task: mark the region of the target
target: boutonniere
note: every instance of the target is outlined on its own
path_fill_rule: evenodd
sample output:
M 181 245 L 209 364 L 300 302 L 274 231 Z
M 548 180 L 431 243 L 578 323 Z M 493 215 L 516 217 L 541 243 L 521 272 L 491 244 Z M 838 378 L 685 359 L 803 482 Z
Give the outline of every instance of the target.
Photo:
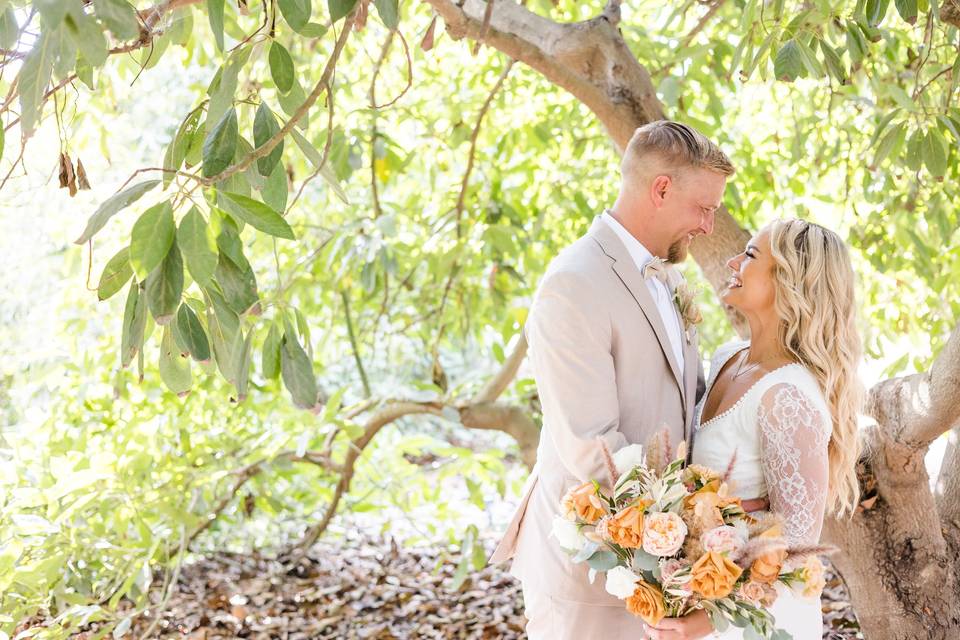
M 688 344 L 694 335 L 696 325 L 702 322 L 703 318 L 699 306 L 696 301 L 696 298 L 699 294 L 699 289 L 689 286 L 686 281 L 681 281 L 674 290 L 674 301 L 684 325 L 684 330 Z

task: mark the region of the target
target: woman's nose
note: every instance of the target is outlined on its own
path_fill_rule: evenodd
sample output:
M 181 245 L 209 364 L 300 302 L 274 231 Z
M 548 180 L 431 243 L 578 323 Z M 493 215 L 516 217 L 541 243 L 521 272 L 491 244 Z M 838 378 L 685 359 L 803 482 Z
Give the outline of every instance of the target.
M 727 261 L 726 266 L 730 269 L 735 272 L 739 272 L 739 268 L 742 260 L 742 254 L 738 254 Z

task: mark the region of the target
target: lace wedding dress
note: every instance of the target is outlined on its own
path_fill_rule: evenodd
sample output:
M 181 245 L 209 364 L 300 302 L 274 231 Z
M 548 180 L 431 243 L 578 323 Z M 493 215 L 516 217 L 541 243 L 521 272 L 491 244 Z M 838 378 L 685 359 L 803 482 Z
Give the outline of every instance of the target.
M 707 421 L 702 423 L 703 408 L 719 372 L 732 357 L 750 345 L 746 342 L 735 342 L 722 346 L 712 358 L 706 391 L 696 409 L 692 456 L 692 462 L 723 472 L 736 456 L 729 482 L 731 491 L 742 498 L 768 497 L 771 510 L 783 518 L 785 536 L 789 544 L 815 544 L 819 539 L 828 486 L 828 466 L 827 449 L 832 423 L 827 405 L 814 376 L 800 364 L 789 364 L 767 373 L 753 384 L 733 406 Z M 777 627 L 790 633 L 795 640 L 819 640 L 822 636 L 822 616 L 819 598 L 805 598 L 778 584 L 779 597 L 771 608 Z M 741 629 L 731 626 L 726 632 L 714 632 L 711 639 L 738 640 L 744 636 Z

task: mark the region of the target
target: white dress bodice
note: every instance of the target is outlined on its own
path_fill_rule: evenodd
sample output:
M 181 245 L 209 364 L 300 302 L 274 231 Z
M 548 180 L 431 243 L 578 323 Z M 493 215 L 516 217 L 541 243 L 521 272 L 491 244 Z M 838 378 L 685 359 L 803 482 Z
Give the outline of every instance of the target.
M 785 539 L 792 544 L 815 544 L 819 539 L 828 490 L 828 467 L 827 448 L 832 428 L 829 409 L 815 377 L 801 364 L 789 364 L 769 372 L 756 381 L 733 406 L 702 423 L 703 408 L 720 371 L 731 358 L 750 345 L 739 340 L 722 346 L 711 360 L 706 390 L 695 410 L 692 462 L 723 473 L 729 469 L 730 492 L 744 499 L 768 497 L 771 510 L 783 518 Z M 821 638 L 822 622 L 819 601 L 802 598 L 778 584 L 779 597 L 771 609 L 778 628 L 788 631 L 795 640 L 813 640 Z M 740 629 L 732 628 L 725 632 L 711 635 L 716 640 L 738 640 L 743 637 Z

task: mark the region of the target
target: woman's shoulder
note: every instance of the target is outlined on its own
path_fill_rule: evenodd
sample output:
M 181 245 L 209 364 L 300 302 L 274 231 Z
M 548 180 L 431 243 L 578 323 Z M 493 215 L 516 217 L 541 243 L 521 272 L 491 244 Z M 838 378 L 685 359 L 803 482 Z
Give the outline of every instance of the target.
M 800 363 L 792 363 L 780 367 L 765 376 L 759 395 L 762 405 L 770 405 L 777 402 L 779 397 L 783 403 L 787 398 L 792 401 L 801 402 L 821 414 L 827 424 L 831 424 L 829 408 L 824 394 L 814 373 Z

